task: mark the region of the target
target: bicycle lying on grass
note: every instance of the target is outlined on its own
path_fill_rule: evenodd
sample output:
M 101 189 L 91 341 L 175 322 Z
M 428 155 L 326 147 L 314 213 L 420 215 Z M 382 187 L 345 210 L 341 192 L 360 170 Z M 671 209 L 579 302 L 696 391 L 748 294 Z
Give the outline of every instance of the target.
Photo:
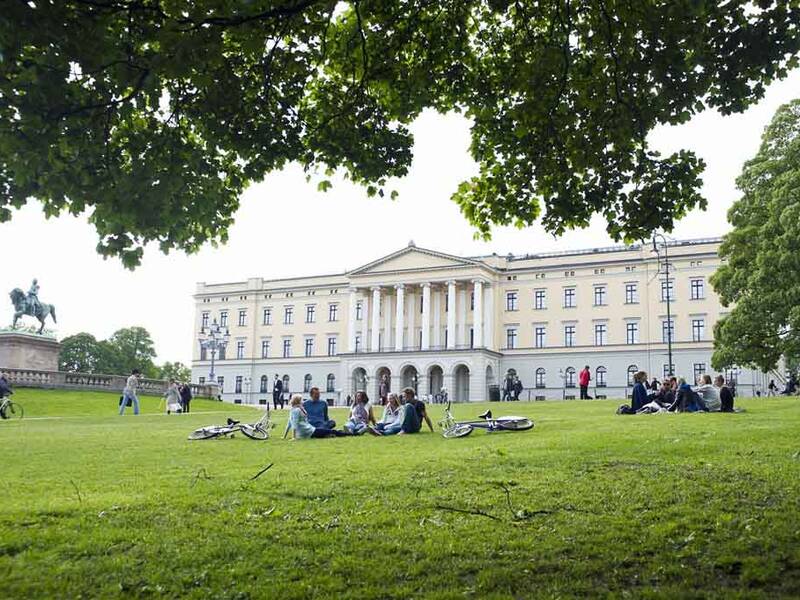
M 24 412 L 22 406 L 15 402 L 11 401 L 9 397 L 0 398 L 0 418 L 5 419 L 18 418 L 22 419 Z
M 239 431 L 247 437 L 256 440 L 266 440 L 269 436 L 270 429 L 274 428 L 274 424 L 271 422 L 269 408 L 267 405 L 267 409 L 262 417 L 255 423 L 249 424 L 228 418 L 226 425 L 215 425 L 199 428 L 192 432 L 188 437 L 189 440 L 197 440 L 212 439 L 224 437 L 234 437 L 234 434 Z
M 476 428 L 485 429 L 489 432 L 500 431 L 525 431 L 534 427 L 533 421 L 527 417 L 517 416 L 504 416 L 493 418 L 491 409 L 478 416 L 480 420 L 470 421 L 456 421 L 451 411 L 451 404 L 448 400 L 445 410 L 444 418 L 439 423 L 444 438 L 458 438 L 467 436 Z

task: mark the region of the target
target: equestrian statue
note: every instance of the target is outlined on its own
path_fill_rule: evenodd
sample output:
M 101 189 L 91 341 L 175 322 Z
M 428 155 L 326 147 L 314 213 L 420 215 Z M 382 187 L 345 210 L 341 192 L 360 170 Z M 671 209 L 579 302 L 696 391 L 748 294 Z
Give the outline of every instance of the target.
M 18 288 L 13 289 L 9 294 L 15 310 L 12 325 L 12 329 L 16 327 L 16 323 L 20 317 L 25 315 L 32 316 L 38 319 L 41 325 L 38 333 L 42 334 L 47 316 L 51 316 L 54 323 L 57 322 L 54 305 L 43 303 L 38 299 L 38 295 L 39 287 L 37 279 L 33 279 L 32 284 L 26 296 L 22 289 Z

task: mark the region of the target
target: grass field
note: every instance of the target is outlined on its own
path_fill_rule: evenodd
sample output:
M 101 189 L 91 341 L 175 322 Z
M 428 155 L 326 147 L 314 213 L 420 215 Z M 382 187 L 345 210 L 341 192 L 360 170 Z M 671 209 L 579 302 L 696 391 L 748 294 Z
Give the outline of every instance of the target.
M 0 422 L 3 491 L 0 506 L 0 596 L 9 598 L 150 597 L 236 598 L 513 598 L 593 596 L 706 597 L 797 597 L 800 593 L 800 409 L 798 398 L 743 401 L 746 413 L 637 416 L 615 416 L 615 401 L 492 404 L 493 410 L 532 416 L 537 426 L 530 432 L 494 434 L 477 431 L 463 440 L 445 440 L 437 433 L 381 438 L 280 441 L 286 412 L 279 413 L 274 438 L 260 443 L 243 438 L 189 442 L 185 436 L 196 427 L 223 421 L 225 416 L 253 416 L 250 409 L 194 400 L 192 415 L 158 415 L 158 398 L 144 398 L 142 416 L 116 416 L 117 395 L 19 390 L 14 396 L 26 408 L 24 420 Z M 487 405 L 457 405 L 456 417 L 472 418 Z M 271 462 L 275 465 L 253 481 L 254 475 Z M 436 422 L 442 407 L 431 407 Z

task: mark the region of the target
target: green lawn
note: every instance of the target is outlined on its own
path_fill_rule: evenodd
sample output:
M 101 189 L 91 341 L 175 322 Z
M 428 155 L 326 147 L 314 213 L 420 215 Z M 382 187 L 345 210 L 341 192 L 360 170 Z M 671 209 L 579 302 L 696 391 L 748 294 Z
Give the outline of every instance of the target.
M 117 395 L 19 390 L 14 397 L 25 407 L 25 420 L 0 422 L 3 492 L 0 507 L 0 597 L 385 598 L 510 598 L 621 595 L 660 597 L 797 597 L 800 593 L 800 421 L 798 398 L 742 401 L 747 413 L 638 416 L 615 416 L 616 401 L 492 404 L 494 410 L 532 416 L 537 426 L 530 432 L 494 434 L 477 431 L 463 440 L 445 440 L 437 433 L 395 437 L 295 441 L 233 439 L 189 442 L 185 436 L 198 426 L 224 421 L 224 415 L 252 416 L 250 409 L 197 400 L 190 415 L 158 415 L 159 398 L 144 398 L 144 415 L 116 417 Z M 474 417 L 488 405 L 456 405 L 456 417 Z M 275 432 L 282 432 L 286 412 L 279 413 Z M 275 465 L 255 480 L 250 479 L 270 462 Z M 442 408 L 431 408 L 435 422 Z

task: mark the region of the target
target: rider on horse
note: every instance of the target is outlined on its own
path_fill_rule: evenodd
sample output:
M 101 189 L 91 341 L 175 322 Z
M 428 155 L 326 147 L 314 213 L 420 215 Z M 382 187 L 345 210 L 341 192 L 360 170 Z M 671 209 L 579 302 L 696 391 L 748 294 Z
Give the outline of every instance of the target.
M 40 287 L 36 278 L 34 278 L 27 294 L 27 304 L 32 316 L 38 317 L 41 311 L 41 306 L 38 297 L 38 292 Z

